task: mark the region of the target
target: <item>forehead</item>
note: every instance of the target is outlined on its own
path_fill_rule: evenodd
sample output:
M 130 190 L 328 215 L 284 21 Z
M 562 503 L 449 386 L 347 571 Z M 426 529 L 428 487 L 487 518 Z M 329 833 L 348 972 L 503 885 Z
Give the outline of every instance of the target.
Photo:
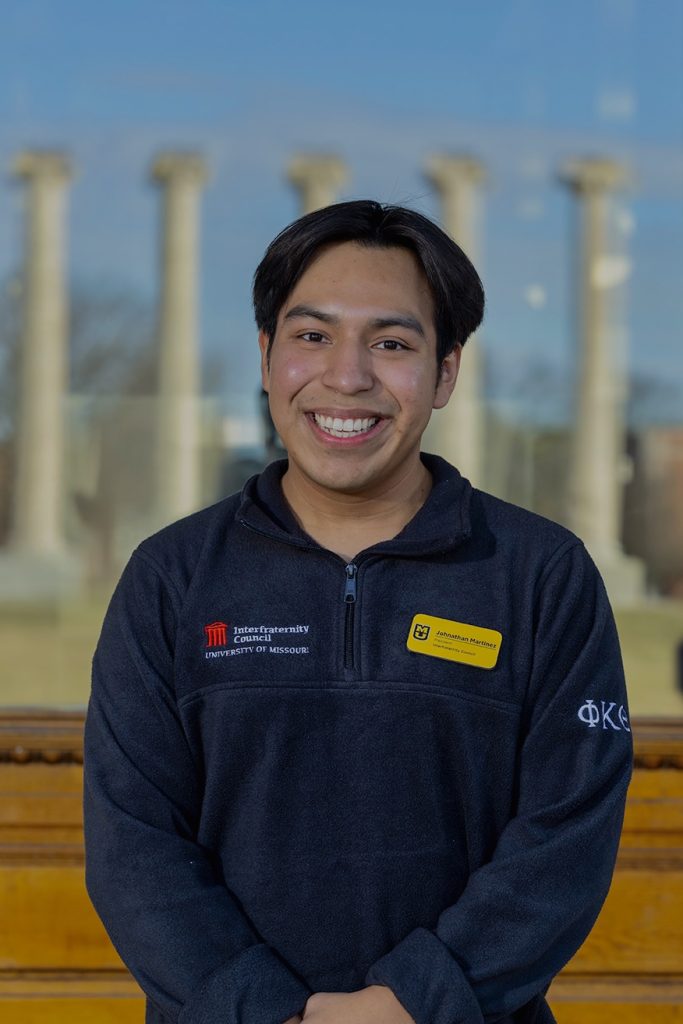
M 283 316 L 293 305 L 301 303 L 335 306 L 337 312 L 366 309 L 376 312 L 405 312 L 422 317 L 430 327 L 434 314 L 434 304 L 430 286 L 418 259 L 410 250 L 400 247 L 383 248 L 367 246 L 354 242 L 329 244 L 321 249 L 303 273 L 284 303 L 280 312 Z

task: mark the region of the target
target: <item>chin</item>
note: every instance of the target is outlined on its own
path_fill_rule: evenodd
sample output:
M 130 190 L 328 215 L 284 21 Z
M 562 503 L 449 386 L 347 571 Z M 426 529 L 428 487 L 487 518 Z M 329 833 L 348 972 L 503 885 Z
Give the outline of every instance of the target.
M 334 491 L 345 492 L 351 492 L 362 488 L 366 483 L 365 477 L 361 477 L 357 474 L 319 474 L 313 477 L 318 485 Z
M 372 483 L 372 477 L 368 478 L 368 475 L 361 470 L 356 471 L 340 467 L 336 468 L 331 464 L 323 470 L 313 471 L 307 473 L 310 479 L 320 486 L 332 491 L 349 493 L 364 489 L 367 485 Z

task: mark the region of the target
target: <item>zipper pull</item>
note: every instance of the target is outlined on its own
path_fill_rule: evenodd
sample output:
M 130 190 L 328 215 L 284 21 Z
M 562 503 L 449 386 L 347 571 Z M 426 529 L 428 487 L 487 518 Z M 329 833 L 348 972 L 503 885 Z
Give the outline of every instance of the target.
M 344 599 L 346 603 L 352 603 L 356 601 L 356 579 L 357 567 L 354 563 L 350 563 L 345 566 L 346 580 Z

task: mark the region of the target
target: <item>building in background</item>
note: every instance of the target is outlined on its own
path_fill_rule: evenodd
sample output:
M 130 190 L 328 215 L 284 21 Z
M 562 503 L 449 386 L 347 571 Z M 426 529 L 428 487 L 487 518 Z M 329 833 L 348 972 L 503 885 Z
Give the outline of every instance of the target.
M 103 398 L 68 391 L 65 367 L 68 300 L 62 267 L 66 259 L 64 196 L 70 164 L 62 153 L 24 153 L 16 166 L 28 181 L 19 364 L 18 412 L 14 432 L 0 448 L 0 522 L 5 524 L 0 552 L 0 633 L 9 607 L 15 622 L 19 604 L 31 618 L 36 601 L 57 608 L 70 601 L 100 608 L 135 544 L 155 529 L 237 489 L 271 459 L 281 455 L 264 395 L 255 388 L 241 415 L 226 415 L 200 391 L 199 204 L 206 171 L 201 153 L 177 150 L 159 153 L 151 168 L 152 179 L 162 190 L 158 302 L 155 333 L 139 365 L 132 364 L 125 386 Z M 571 305 L 576 311 L 576 384 L 573 422 L 561 427 L 530 426 L 512 410 L 486 402 L 479 338 L 468 341 L 451 407 L 434 415 L 424 446 L 449 459 L 482 488 L 572 527 L 584 540 L 602 572 L 616 608 L 638 615 L 639 626 L 669 653 L 658 672 L 672 678 L 673 653 L 681 639 L 674 613 L 660 603 L 683 598 L 683 426 L 648 428 L 632 434 L 627 452 L 624 416 L 627 369 L 622 328 L 624 273 L 613 248 L 606 193 L 623 173 L 614 163 L 593 158 L 568 162 L 562 176 L 578 200 L 580 227 L 574 252 L 577 285 Z M 427 162 L 428 174 L 440 198 L 443 226 L 477 262 L 481 248 L 479 188 L 487 176 L 483 163 L 468 156 L 441 154 Z M 351 174 L 343 161 L 331 153 L 298 153 L 285 168 L 304 214 L 335 199 Z M 68 640 L 69 650 L 87 651 L 93 639 L 88 633 L 84 641 Z M 629 458 L 635 469 L 626 485 Z

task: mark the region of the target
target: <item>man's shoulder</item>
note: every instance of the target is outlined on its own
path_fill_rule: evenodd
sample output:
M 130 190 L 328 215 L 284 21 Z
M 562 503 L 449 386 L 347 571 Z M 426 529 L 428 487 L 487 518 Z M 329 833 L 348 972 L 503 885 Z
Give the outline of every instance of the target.
M 135 555 L 154 567 L 161 574 L 169 577 L 178 585 L 190 578 L 206 547 L 216 545 L 227 539 L 227 535 L 235 521 L 242 497 L 239 491 L 171 523 L 143 539 L 136 549 Z
M 549 557 L 556 553 L 576 547 L 583 548 L 583 542 L 578 536 L 565 526 L 538 513 L 507 501 L 485 491 L 473 487 L 471 503 L 471 513 L 474 529 L 485 527 L 494 535 L 498 543 L 509 543 L 517 549 L 528 549 Z

